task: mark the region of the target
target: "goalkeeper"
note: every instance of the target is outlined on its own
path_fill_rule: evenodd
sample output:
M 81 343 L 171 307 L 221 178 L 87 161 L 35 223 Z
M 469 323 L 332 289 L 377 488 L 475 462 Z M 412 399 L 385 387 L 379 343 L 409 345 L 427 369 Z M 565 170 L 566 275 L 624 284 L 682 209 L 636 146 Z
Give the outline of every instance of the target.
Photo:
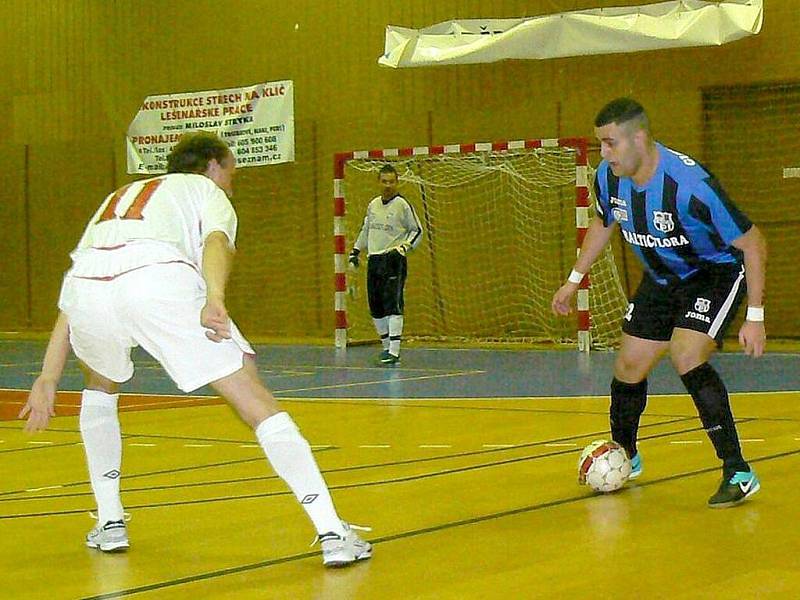
M 366 248 L 368 256 L 367 285 L 370 312 L 383 347 L 379 360 L 383 365 L 396 365 L 400 360 L 400 347 L 403 327 L 404 289 L 407 273 L 407 253 L 419 244 L 423 233 L 420 222 L 410 203 L 397 192 L 398 174 L 393 165 L 385 164 L 379 171 L 378 178 L 382 193 L 371 200 L 359 235 L 349 256 L 349 262 L 357 269 L 359 265 L 361 252 Z

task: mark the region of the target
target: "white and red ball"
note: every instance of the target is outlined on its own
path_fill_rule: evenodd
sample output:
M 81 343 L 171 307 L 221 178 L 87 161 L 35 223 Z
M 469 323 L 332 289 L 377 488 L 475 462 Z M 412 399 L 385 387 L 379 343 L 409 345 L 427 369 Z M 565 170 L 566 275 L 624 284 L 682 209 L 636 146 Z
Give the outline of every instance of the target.
M 612 492 L 621 488 L 627 480 L 631 471 L 630 461 L 624 449 L 616 442 L 605 440 L 596 440 L 586 446 L 581 454 L 578 465 L 579 477 L 579 483 L 587 485 L 596 491 L 604 493 Z

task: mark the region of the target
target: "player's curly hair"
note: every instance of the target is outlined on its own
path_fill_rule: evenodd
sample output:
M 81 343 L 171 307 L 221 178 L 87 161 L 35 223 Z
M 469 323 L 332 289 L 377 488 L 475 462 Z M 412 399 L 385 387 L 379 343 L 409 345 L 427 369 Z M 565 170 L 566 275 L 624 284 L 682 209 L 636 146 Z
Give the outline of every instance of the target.
M 167 173 L 204 173 L 208 167 L 208 163 L 215 158 L 219 164 L 231 153 L 227 145 L 215 134 L 207 131 L 198 131 L 182 135 L 179 141 L 172 149 L 167 158 Z

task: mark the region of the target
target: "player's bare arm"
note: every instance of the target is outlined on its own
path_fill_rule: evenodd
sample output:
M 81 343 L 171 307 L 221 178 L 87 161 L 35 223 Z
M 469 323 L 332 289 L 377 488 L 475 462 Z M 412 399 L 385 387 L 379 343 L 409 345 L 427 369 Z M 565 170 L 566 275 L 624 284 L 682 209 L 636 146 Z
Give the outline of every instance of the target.
M 739 340 L 744 349 L 746 354 L 758 357 L 763 354 L 766 343 L 766 336 L 764 322 L 764 308 L 763 299 L 764 293 L 767 253 L 766 240 L 758 228 L 754 224 L 746 233 L 734 241 L 732 245 L 743 252 L 747 287 L 748 306 L 746 319 L 739 331 Z
M 63 313 L 59 313 L 47 347 L 41 372 L 35 381 L 32 387 L 26 403 L 17 417 L 22 418 L 28 417 L 24 428 L 25 432 L 35 432 L 43 430 L 47 427 L 50 417 L 55 416 L 55 400 L 57 387 L 63 371 L 69 351 L 69 337 L 67 316 Z
M 201 324 L 208 329 L 206 336 L 210 339 L 217 342 L 231 338 L 230 321 L 225 304 L 225 290 L 232 265 L 234 252 L 230 245 L 228 238 L 224 233 L 217 231 L 211 233 L 204 242 L 203 259 L 203 276 L 207 286 L 207 297 L 206 304 L 201 312 Z
M 609 242 L 616 227 L 616 222 L 606 228 L 601 218 L 595 216 L 588 229 L 582 245 L 580 254 L 573 269 L 574 272 L 585 274 L 589 271 L 592 265 Z M 568 280 L 554 295 L 551 305 L 552 312 L 557 315 L 566 315 L 572 312 L 571 299 L 578 288 L 580 280 L 576 282 Z M 571 275 L 570 279 L 574 279 Z

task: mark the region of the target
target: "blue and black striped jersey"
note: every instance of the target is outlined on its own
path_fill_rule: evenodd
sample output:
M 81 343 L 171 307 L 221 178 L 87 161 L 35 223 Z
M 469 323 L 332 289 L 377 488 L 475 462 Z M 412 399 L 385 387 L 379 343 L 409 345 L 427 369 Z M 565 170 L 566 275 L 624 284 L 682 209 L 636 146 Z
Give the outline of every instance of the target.
M 742 253 L 730 244 L 752 227 L 751 221 L 739 211 L 713 176 L 691 157 L 656 143 L 659 154 L 658 169 L 646 185 L 639 187 L 628 177 L 620 178 L 614 175 L 604 159 L 598 167 L 594 184 L 597 201 L 597 213 L 607 228 L 615 221 L 620 225 L 623 237 L 637 255 L 653 278 L 662 285 L 687 278 L 710 264 L 739 264 L 742 260 Z

